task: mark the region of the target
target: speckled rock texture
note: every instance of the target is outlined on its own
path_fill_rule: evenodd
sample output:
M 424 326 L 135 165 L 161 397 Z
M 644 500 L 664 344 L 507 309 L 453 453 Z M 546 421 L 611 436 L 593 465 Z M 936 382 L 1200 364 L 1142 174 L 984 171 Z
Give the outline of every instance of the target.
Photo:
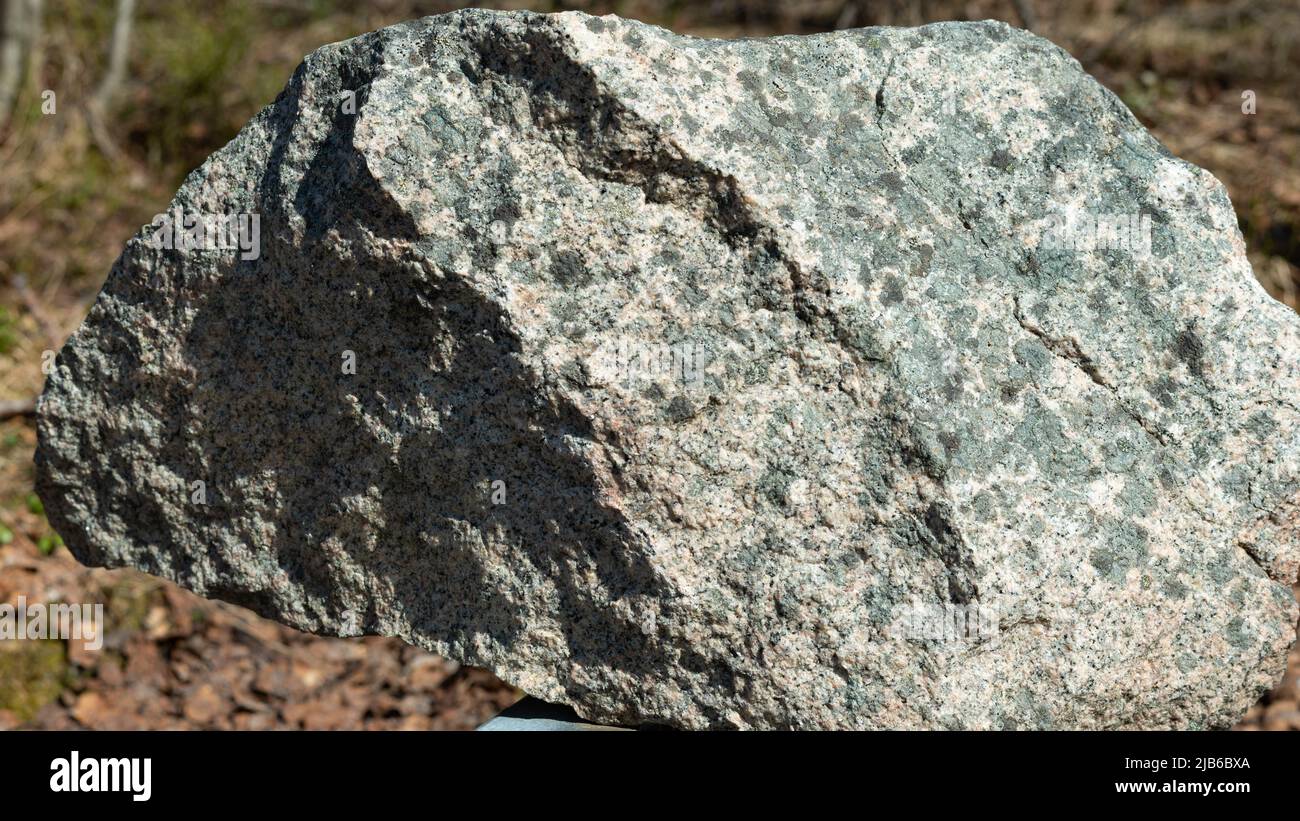
M 129 243 L 83 326 L 62 350 L 39 405 L 39 487 L 52 521 L 82 562 L 140 568 L 311 632 L 388 634 L 495 672 L 533 695 L 606 723 L 704 728 L 1205 728 L 1228 726 L 1281 674 L 1298 615 L 1290 589 L 1300 563 L 1300 322 L 1254 282 L 1228 198 L 1214 177 L 1166 152 L 1118 101 L 1053 44 L 998 23 L 969 23 L 742 41 L 696 40 L 618 18 L 467 11 L 402 24 L 315 51 L 276 100 L 185 181 L 172 206 L 190 213 L 259 215 L 260 253 L 157 247 L 148 227 Z M 925 616 L 979 612 L 981 629 L 935 632 Z

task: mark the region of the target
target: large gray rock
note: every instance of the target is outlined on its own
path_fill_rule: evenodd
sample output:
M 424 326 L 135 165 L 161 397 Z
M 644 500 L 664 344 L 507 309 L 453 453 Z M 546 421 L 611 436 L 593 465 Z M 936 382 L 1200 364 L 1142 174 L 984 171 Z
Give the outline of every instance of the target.
M 691 727 L 1221 727 L 1235 720 L 1279 674 L 1294 634 L 1300 452 L 1300 322 L 1253 281 L 1225 189 L 1207 173 L 1169 155 L 1119 102 L 1054 45 L 998 23 L 951 24 L 733 42 L 694 39 L 610 17 L 469 11 L 407 23 L 321 49 L 306 59 L 281 96 L 185 181 L 172 206 L 183 214 L 257 215 L 261 240 L 238 249 L 169 247 L 163 221 L 130 241 L 83 326 L 61 352 L 40 404 L 39 488 L 52 521 L 84 563 L 140 568 L 308 631 L 388 634 L 492 671 L 537 696 L 603 722 Z

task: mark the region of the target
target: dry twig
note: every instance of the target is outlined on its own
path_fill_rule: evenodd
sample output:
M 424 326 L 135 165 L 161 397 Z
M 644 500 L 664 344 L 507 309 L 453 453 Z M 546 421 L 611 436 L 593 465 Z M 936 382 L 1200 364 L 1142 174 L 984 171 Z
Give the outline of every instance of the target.
M 36 404 L 36 398 L 28 398 L 30 399 L 8 400 L 0 400 L 0 421 L 6 420 L 18 416 L 31 416 L 35 414 Z

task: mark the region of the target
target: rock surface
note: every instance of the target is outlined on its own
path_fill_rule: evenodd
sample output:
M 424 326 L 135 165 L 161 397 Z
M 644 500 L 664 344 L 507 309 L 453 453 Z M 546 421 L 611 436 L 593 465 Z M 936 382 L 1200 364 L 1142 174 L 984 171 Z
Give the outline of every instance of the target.
M 84 563 L 137 567 L 312 632 L 388 634 L 495 672 L 534 695 L 601 722 L 702 727 L 1198 728 L 1228 726 L 1281 674 L 1298 613 L 1289 588 L 1300 564 L 1300 322 L 1254 282 L 1227 195 L 1212 175 L 1170 156 L 1118 101 L 1053 44 L 997 23 L 951 24 L 733 42 L 694 39 L 610 17 L 468 11 L 401 24 L 311 54 L 278 99 L 185 181 L 172 206 L 183 214 L 258 216 L 258 249 L 165 247 L 153 225 L 130 241 L 83 326 L 60 353 L 39 406 L 38 484 L 52 522 Z

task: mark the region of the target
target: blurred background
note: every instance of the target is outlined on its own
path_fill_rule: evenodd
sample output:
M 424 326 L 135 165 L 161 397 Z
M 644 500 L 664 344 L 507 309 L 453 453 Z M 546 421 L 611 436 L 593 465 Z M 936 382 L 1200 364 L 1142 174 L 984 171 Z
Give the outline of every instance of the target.
M 406 19 L 453 10 L 459 3 L 413 0 L 0 0 L 0 602 L 104 602 L 107 622 L 102 647 L 55 641 L 0 641 L 0 728 L 333 728 L 470 729 L 523 695 L 482 670 L 466 668 L 387 638 L 332 639 L 308 636 L 137 573 L 83 568 L 50 529 L 33 488 L 33 400 L 42 387 L 42 353 L 56 350 L 80 322 L 125 241 L 166 207 L 182 179 L 276 96 L 304 55 L 318 47 Z M 1257 278 L 1276 299 L 1300 308 L 1300 94 L 1300 0 L 1082 0 L 1066 3 L 1030 0 L 551 0 L 481 4 L 485 7 L 616 14 L 699 36 L 728 37 L 817 32 L 870 25 L 915 25 L 942 20 L 1000 19 L 1054 40 L 1120 97 L 1172 152 L 1213 172 L 1229 189 Z M 1300 729 L 1300 656 L 1293 652 L 1288 677 L 1243 719 L 1240 729 Z

